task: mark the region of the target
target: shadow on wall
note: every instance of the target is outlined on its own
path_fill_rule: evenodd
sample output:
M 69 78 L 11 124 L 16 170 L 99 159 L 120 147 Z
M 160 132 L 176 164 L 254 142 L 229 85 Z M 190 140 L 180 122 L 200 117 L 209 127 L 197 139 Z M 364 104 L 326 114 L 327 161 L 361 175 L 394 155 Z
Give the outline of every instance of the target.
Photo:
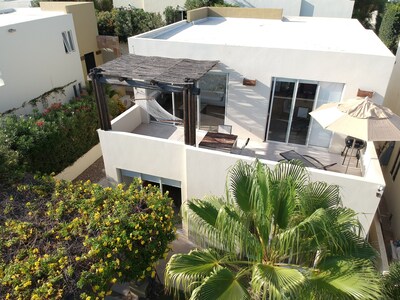
M 256 79 L 256 86 L 249 86 L 243 85 L 243 79 L 249 74 L 241 74 L 235 70 L 230 68 L 219 62 L 219 67 L 221 71 L 229 74 L 229 79 L 227 116 L 230 120 L 249 132 L 261 139 L 264 139 L 266 120 L 268 113 L 269 96 L 271 91 L 271 87 Z

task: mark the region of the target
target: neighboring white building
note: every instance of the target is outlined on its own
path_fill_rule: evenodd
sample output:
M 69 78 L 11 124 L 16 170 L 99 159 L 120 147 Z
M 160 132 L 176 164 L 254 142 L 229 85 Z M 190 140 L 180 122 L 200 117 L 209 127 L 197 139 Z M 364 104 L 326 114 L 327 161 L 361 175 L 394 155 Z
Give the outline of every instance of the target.
M 225 2 L 237 5 L 240 7 L 261 8 L 282 8 L 284 16 L 302 16 L 325 17 L 347 18 L 351 18 L 352 16 L 354 4 L 355 0 L 225 0 Z
M 79 89 L 84 83 L 82 70 L 72 15 L 61 12 L 45 12 L 37 8 L 21 8 L 8 11 L 10 13 L 0 14 L 0 71 L 2 83 L 0 87 L 0 113 L 25 106 L 15 111 L 17 113 L 30 113 L 33 107 L 28 102 L 50 91 L 55 91 L 46 97 L 48 101 L 68 101 L 75 95 L 79 94 Z
M 325 17 L 351 18 L 352 16 L 354 4 L 354 0 L 225 0 L 225 2 L 236 5 L 240 7 L 257 8 L 282 8 L 284 16 L 302 16 Z M 178 6 L 184 8 L 186 0 L 165 0 L 161 1 L 157 0 L 114 0 L 113 3 L 114 7 L 127 7 L 131 6 L 142 9 L 149 12 L 154 12 L 162 14 L 167 6 L 171 6 L 175 8 Z
M 114 8 L 127 7 L 131 6 L 137 8 L 142 9 L 147 12 L 160 13 L 162 16 L 166 7 L 171 6 L 176 9 L 177 5 L 183 9 L 184 8 L 185 0 L 162 0 L 164 1 L 156 0 L 113 0 L 113 4 Z
M 218 65 L 197 83 L 201 93 L 197 99 L 197 146 L 208 130 L 215 130 L 218 125 L 231 125 L 233 134 L 238 136 L 238 146 L 230 154 L 186 145 L 182 141 L 181 128 L 174 126 L 158 125 L 152 121 L 141 106 L 135 106 L 112 122 L 112 131 L 99 130 L 99 134 L 107 176 L 111 181 L 120 182 L 135 176 L 167 186 L 179 187 L 182 201 L 193 198 L 203 198 L 206 194 L 224 195 L 226 172 L 239 158 L 250 161 L 256 157 L 272 168 L 281 158 L 280 153 L 292 149 L 312 156 L 326 163 L 338 163 L 327 171 L 310 169 L 312 179 L 340 185 L 344 205 L 356 211 L 365 230 L 376 243 L 383 243 L 375 216 L 380 200 L 379 191 L 385 184 L 374 145 L 369 142 L 357 168 L 354 158 L 347 174 L 340 154 L 344 146 L 344 137 L 322 129 L 307 113 L 323 104 L 355 97 L 359 89 L 374 92 L 373 100 L 379 104 L 383 101 L 395 59 L 391 53 L 373 32 L 363 28 L 357 20 L 332 18 L 282 17 L 280 10 L 213 8 L 205 8 L 188 13 L 188 20 L 133 37 L 128 39 L 130 54 L 201 60 L 219 60 Z M 182 98 L 177 94 L 157 96 L 157 102 L 176 117 L 182 117 Z M 149 98 L 150 94 L 142 95 L 138 89 L 136 98 Z M 248 138 L 250 142 L 244 150 L 239 149 Z M 383 259 L 381 268 L 386 268 L 387 262 Z
M 24 8 L 31 7 L 31 3 L 32 4 L 30 0 L 0 0 L 0 10 L 4 9 L 13 8 Z

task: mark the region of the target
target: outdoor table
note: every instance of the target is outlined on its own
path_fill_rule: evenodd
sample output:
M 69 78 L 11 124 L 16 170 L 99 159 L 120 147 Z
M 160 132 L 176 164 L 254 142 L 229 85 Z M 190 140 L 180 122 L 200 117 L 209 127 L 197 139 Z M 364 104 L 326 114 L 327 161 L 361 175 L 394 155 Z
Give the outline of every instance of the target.
M 203 139 L 202 140 L 199 144 L 199 147 L 217 150 L 228 152 L 231 152 L 232 148 L 235 147 L 237 140 L 237 135 L 223 133 L 211 132 L 207 132 Z

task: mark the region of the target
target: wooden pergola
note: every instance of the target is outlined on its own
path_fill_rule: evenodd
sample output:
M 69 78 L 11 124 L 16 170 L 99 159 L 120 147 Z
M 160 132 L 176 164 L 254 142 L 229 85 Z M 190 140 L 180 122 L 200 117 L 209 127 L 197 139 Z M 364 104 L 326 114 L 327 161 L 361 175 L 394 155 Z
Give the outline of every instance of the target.
M 111 130 L 111 126 L 103 84 L 107 84 L 140 88 L 164 92 L 183 93 L 183 110 L 184 116 L 183 120 L 184 128 L 185 144 L 190 145 L 196 145 L 196 100 L 195 96 L 200 94 L 200 90 L 196 86 L 196 82 L 205 74 L 216 65 L 219 61 L 205 61 L 186 59 L 177 59 L 161 57 L 147 56 L 142 56 L 130 54 L 122 56 L 93 69 L 91 71 L 89 75 L 93 83 L 94 90 L 100 121 L 100 126 L 102 130 Z

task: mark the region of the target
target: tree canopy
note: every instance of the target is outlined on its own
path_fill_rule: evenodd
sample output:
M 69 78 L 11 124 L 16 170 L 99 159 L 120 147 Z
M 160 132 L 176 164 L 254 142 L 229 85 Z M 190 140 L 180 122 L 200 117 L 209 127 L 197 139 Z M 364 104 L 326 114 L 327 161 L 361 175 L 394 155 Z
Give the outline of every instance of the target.
M 273 170 L 257 161 L 251 165 L 240 161 L 230 170 L 227 185 L 228 189 L 226 199 L 215 197 L 189 201 L 186 207 L 189 232 L 203 249 L 194 250 L 187 254 L 174 254 L 168 264 L 166 270 L 166 286 L 172 290 L 179 286 L 193 299 L 249 299 L 253 297 L 260 299 L 378 299 L 381 295 L 380 279 L 374 268 L 372 261 L 376 253 L 360 234 L 361 227 L 353 211 L 341 206 L 339 188 L 322 182 L 310 182 L 308 173 L 304 167 L 286 162 L 278 163 Z
M 374 29 L 378 31 L 380 24 L 381 16 L 384 10 L 385 6 L 387 2 L 386 0 L 356 0 L 354 4 L 353 13 L 352 17 L 358 19 L 363 26 L 368 29 Z M 378 13 L 377 14 L 376 24 L 373 24 L 372 19 L 374 12 Z
M 400 33 L 400 3 L 389 3 L 386 8 L 379 31 L 379 37 L 392 52 L 396 54 L 397 49 L 399 41 Z

